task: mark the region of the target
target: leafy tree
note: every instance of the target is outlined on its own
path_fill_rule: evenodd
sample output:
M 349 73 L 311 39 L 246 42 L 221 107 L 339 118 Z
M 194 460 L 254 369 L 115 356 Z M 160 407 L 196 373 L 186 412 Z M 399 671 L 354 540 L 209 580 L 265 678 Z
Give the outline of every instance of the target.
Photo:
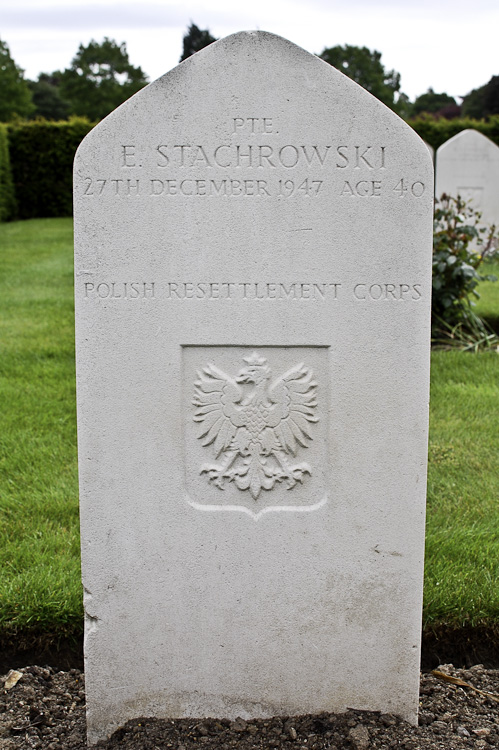
M 441 113 L 442 109 L 452 106 L 456 108 L 457 104 L 454 98 L 446 93 L 437 93 L 430 87 L 427 92 L 417 97 L 412 106 L 412 115 L 416 116 L 422 113 Z
M 487 116 L 499 113 L 499 76 L 493 76 L 485 86 L 483 98 L 485 116 Z
M 60 93 L 60 84 L 61 74 L 56 72 L 51 74 L 43 73 L 40 74 L 37 81 L 28 81 L 28 85 L 31 91 L 34 104 L 36 108 L 32 117 L 42 117 L 48 120 L 63 120 L 68 117 L 70 108 L 67 102 L 62 99 Z
M 411 117 L 412 109 L 412 104 L 409 98 L 404 92 L 399 93 L 395 104 L 393 107 L 394 111 L 401 117 L 407 120 L 407 119 Z
M 442 107 L 439 111 L 435 113 L 437 117 L 444 118 L 448 120 L 452 120 L 460 118 L 462 115 L 462 109 L 460 105 L 456 104 L 455 105 L 449 104 L 449 105 Z
M 0 122 L 5 122 L 11 120 L 17 116 L 22 117 L 27 117 L 34 109 L 31 93 L 23 76 L 24 71 L 16 65 L 10 54 L 7 44 L 0 39 Z
M 484 107 L 483 100 L 483 91 L 484 87 L 482 87 L 473 90 L 463 97 L 462 108 L 463 116 L 477 119 L 481 119 L 483 116 Z
M 60 96 L 69 103 L 72 114 L 88 117 L 91 121 L 101 119 L 148 83 L 147 78 L 140 67 L 135 67 L 130 64 L 125 42 L 119 45 L 113 40 L 105 37 L 101 44 L 93 40 L 86 46 L 81 45 L 69 68 L 61 73 Z
M 398 93 L 400 89 L 400 74 L 393 70 L 387 72 L 381 62 L 381 53 L 375 50 L 371 51 L 366 47 L 360 47 L 348 45 L 343 46 L 338 45 L 331 48 L 325 48 L 319 57 L 335 67 L 362 86 L 381 101 L 392 109 L 397 110 Z
M 180 63 L 186 59 L 218 39 L 212 36 L 208 29 L 204 30 L 199 29 L 192 21 L 186 33 L 183 38 L 183 53 L 180 59 Z
M 463 116 L 479 119 L 495 114 L 499 114 L 499 76 L 493 76 L 488 83 L 483 86 L 473 90 L 463 98 L 462 109 Z

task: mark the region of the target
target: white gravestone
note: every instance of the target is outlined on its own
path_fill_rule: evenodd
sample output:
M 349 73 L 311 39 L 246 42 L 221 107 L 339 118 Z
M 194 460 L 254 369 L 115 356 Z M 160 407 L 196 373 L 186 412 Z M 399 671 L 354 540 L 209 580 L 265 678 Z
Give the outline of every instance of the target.
M 435 161 L 435 149 L 429 144 L 425 141 L 424 142 L 429 151 L 433 162 Z
M 75 165 L 76 306 L 82 545 L 86 622 L 85 646 L 89 741 L 95 743 L 132 717 L 264 717 L 357 708 L 393 712 L 414 723 L 417 719 L 425 505 L 433 184 L 430 153 L 414 131 L 371 95 L 321 60 L 281 38 L 264 32 L 243 32 L 208 47 L 141 91 L 97 126 L 80 145 Z
M 461 132 L 451 138 L 438 148 L 436 156 L 436 177 L 435 194 L 438 199 L 444 193 L 454 197 L 460 196 L 471 203 L 472 207 L 482 212 L 482 220 L 484 225 L 499 224 L 499 147 L 488 138 L 476 130 L 469 129 Z

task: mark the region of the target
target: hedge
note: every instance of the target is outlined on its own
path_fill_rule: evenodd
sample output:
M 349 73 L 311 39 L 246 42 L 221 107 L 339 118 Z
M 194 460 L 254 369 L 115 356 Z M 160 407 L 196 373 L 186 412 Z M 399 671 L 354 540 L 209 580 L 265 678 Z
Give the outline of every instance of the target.
M 17 218 L 22 219 L 41 217 L 59 217 L 72 215 L 72 164 L 76 150 L 80 142 L 93 126 L 89 121 L 83 118 L 73 118 L 69 121 L 57 122 L 41 120 L 11 123 L 8 127 L 10 146 L 10 159 L 17 203 Z
M 0 222 L 16 218 L 16 201 L 10 161 L 9 148 L 8 130 L 6 125 L 0 123 Z
M 440 146 L 453 136 L 466 129 L 474 129 L 486 136 L 499 146 L 499 115 L 495 115 L 486 120 L 481 120 L 458 118 L 460 119 L 447 120 L 443 118 L 435 119 L 429 116 L 423 116 L 413 119 L 408 122 L 423 139 L 436 150 Z

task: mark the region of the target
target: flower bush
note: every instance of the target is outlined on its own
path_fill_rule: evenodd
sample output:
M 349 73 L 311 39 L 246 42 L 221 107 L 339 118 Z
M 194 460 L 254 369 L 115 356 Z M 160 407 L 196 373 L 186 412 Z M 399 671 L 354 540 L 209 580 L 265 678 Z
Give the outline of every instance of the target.
M 481 223 L 481 213 L 459 196 L 453 197 L 443 194 L 435 203 L 433 249 L 432 338 L 435 344 L 471 344 L 475 346 L 492 343 L 496 338 L 486 324 L 475 312 L 473 298 L 480 298 L 476 288 L 480 281 L 498 281 L 496 276 L 479 274 L 479 269 L 485 258 L 490 258 L 498 253 L 499 233 L 496 226 L 484 227 Z

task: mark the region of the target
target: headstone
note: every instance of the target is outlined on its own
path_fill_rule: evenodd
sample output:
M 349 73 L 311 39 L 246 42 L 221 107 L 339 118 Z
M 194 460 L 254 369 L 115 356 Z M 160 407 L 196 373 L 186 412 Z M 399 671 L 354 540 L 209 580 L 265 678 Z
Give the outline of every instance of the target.
M 424 533 L 431 273 L 432 165 L 428 149 L 411 128 L 367 92 L 327 64 L 284 39 L 264 32 L 242 32 L 211 45 L 138 93 L 98 125 L 80 145 L 75 164 L 76 311 L 83 582 L 85 589 L 85 652 L 89 742 L 95 743 L 132 717 L 270 717 L 356 708 L 396 713 L 415 724 L 417 717 Z
M 429 144 L 425 141 L 424 142 L 430 153 L 433 163 L 435 162 L 435 149 Z
M 484 135 L 475 130 L 467 129 L 451 138 L 438 148 L 436 158 L 436 185 L 435 194 L 438 199 L 444 193 L 454 197 L 460 196 L 471 203 L 472 207 L 482 212 L 482 220 L 484 225 L 499 224 L 499 147 Z

